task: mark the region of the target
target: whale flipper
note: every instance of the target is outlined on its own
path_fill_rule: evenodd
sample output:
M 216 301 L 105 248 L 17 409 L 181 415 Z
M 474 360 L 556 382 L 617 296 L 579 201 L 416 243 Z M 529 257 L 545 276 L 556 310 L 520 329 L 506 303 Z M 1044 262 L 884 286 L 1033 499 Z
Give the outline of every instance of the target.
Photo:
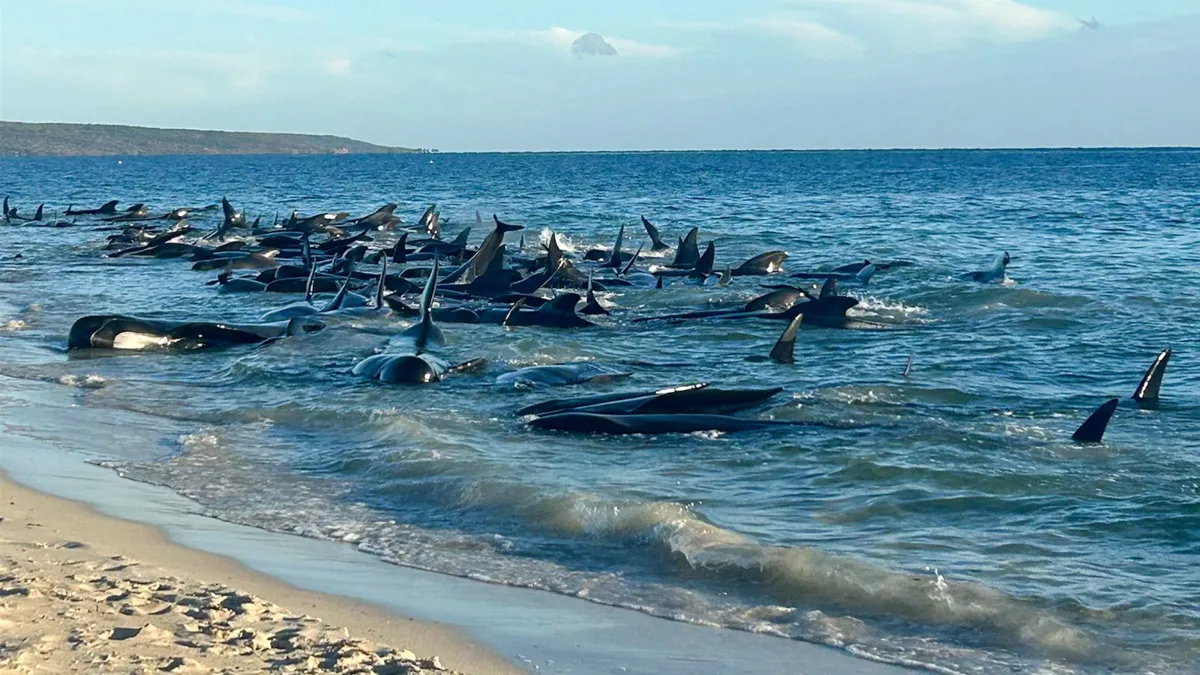
M 637 261 L 644 247 L 644 244 L 640 244 L 638 248 L 623 269 L 617 275 L 622 277 L 628 275 Z
M 439 215 L 436 209 L 436 204 L 433 204 L 424 212 L 418 223 L 418 227 L 425 231 L 428 236 L 433 239 L 440 239 L 440 224 Z
M 799 329 L 803 319 L 803 313 L 799 313 L 791 321 L 773 348 L 769 355 L 772 360 L 782 364 L 794 364 L 794 353 L 795 341 Z
M 647 233 L 651 240 L 652 244 L 651 250 L 655 252 L 669 250 L 670 246 L 664 243 L 661 238 L 661 234 L 657 227 L 652 224 L 645 216 L 641 216 L 641 221 Z
M 487 364 L 487 358 L 478 358 L 472 359 L 462 363 L 450 366 L 447 370 L 447 372 L 475 372 L 484 368 Z
M 526 303 L 526 298 L 522 297 L 517 300 L 506 314 L 501 325 L 505 327 L 511 326 L 514 317 Z
M 1073 440 L 1084 443 L 1101 443 L 1108 425 L 1120 401 L 1114 398 L 1101 405 L 1078 429 L 1072 436 Z
M 1172 353 L 1171 347 L 1161 352 L 1146 372 L 1138 386 L 1132 398 L 1140 404 L 1153 405 L 1158 401 L 1163 378 Z
M 902 374 L 903 378 L 908 378 L 911 376 L 911 372 L 914 359 L 914 355 L 909 355 L 907 362 Z
M 704 252 L 697 261 L 694 268 L 694 275 L 699 276 L 706 277 L 712 274 L 715 261 L 715 247 L 714 243 L 710 241 Z

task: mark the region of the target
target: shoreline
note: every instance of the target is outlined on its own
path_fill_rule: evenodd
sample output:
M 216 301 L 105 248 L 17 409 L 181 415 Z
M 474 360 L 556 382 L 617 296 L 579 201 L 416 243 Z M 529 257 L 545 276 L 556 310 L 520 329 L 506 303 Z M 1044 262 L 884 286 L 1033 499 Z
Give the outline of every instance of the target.
M 163 651 L 160 662 L 202 673 L 206 660 L 231 661 L 235 667 L 261 668 L 263 660 L 279 662 L 321 657 L 317 672 L 343 672 L 348 666 L 337 657 L 328 657 L 330 650 L 347 649 L 347 658 L 360 658 L 357 647 L 345 645 L 346 639 L 365 640 L 368 652 L 387 646 L 425 672 L 439 672 L 434 663 L 468 675 L 523 672 L 453 628 L 405 617 L 351 598 L 296 588 L 223 556 L 192 549 L 172 541 L 158 528 L 105 515 L 82 503 L 28 489 L 0 471 L 0 559 L 6 559 L 6 581 L 0 588 L 0 626 L 25 625 L 38 616 L 35 632 L 16 643 L 7 639 L 0 666 L 28 665 L 41 659 L 101 658 L 107 668 L 123 660 L 145 660 L 148 652 Z M 282 634 L 302 628 L 326 634 L 296 656 L 269 647 Z M 238 629 L 262 636 L 262 643 L 251 647 L 211 638 Z M 93 672 L 94 660 L 87 663 L 51 661 L 54 672 Z M 45 649 L 54 631 L 79 636 L 80 642 L 68 650 L 58 645 Z M 242 606 L 259 606 L 259 611 L 228 612 L 228 597 L 253 598 Z M 392 672 L 409 672 L 394 661 L 369 665 Z M 217 608 L 201 618 L 200 598 Z M 149 590 L 160 588 L 182 600 L 163 603 L 166 594 Z M 120 638 L 119 631 L 140 631 L 132 638 Z M 192 639 L 187 633 L 210 636 Z
M 490 583 L 390 564 L 344 543 L 273 532 L 203 516 L 199 505 L 165 487 L 122 478 L 117 472 L 94 463 L 105 456 L 86 439 L 116 431 L 110 411 L 77 403 L 78 391 L 58 384 L 0 376 L 0 472 L 26 489 L 69 501 L 76 508 L 145 528 L 189 556 L 209 554 L 235 569 L 246 570 L 281 593 L 311 592 L 313 597 L 345 602 L 348 612 L 366 611 L 360 624 L 325 611 L 322 617 L 354 629 L 374 621 L 424 622 L 432 627 L 428 643 L 397 644 L 423 655 L 437 653 L 446 667 L 468 670 L 471 665 L 449 650 L 465 644 L 494 659 L 498 669 L 473 672 L 532 672 L 583 675 L 618 673 L 655 673 L 659 675 L 721 675 L 748 670 L 769 674 L 904 675 L 912 670 L 859 657 L 843 649 L 753 633 L 684 623 L 553 593 Z M 138 432 L 145 421 L 139 413 L 121 413 L 121 442 L 147 443 L 153 437 Z M 452 639 L 445 648 L 433 640 L 437 632 Z M 279 599 L 272 590 L 265 598 L 276 603 Z

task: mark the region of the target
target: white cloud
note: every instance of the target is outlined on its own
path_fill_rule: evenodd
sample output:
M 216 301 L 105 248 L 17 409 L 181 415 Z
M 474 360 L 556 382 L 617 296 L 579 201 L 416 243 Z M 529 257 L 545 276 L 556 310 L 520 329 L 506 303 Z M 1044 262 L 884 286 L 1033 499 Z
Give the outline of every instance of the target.
M 928 47 L 954 47 L 973 41 L 1018 42 L 1034 40 L 1075 28 L 1077 24 L 1071 16 L 1058 12 L 1032 6 L 1016 0 L 793 0 L 792 5 L 804 9 L 825 21 L 843 24 L 854 24 L 860 29 L 870 29 Z
M 856 39 L 824 24 L 798 15 L 780 15 L 768 17 L 745 19 L 721 23 L 717 22 L 676 22 L 662 24 L 668 28 L 705 33 L 749 33 L 764 34 L 784 39 L 793 46 L 812 56 L 831 57 L 844 56 L 859 51 L 861 46 Z
M 340 57 L 326 60 L 321 64 L 322 69 L 326 72 L 333 75 L 342 77 L 350 75 L 353 65 L 353 61 L 349 58 Z
M 847 53 L 857 50 L 859 46 L 856 40 L 821 23 L 791 16 L 778 16 L 744 21 L 743 25 L 750 29 L 786 38 L 809 51 L 825 54 Z
M 312 16 L 308 11 L 288 6 L 271 4 L 261 4 L 236 1 L 222 1 L 196 4 L 197 9 L 208 9 L 242 17 L 272 21 L 276 22 L 297 23 L 308 21 Z
M 521 31 L 507 36 L 520 41 L 546 46 L 569 54 L 573 44 L 586 34 L 586 31 L 576 30 L 560 27 L 552 27 L 546 30 Z M 678 56 L 683 52 L 677 48 L 667 45 L 640 42 L 632 40 L 604 36 L 605 40 L 614 47 L 621 56 L 653 58 L 664 58 Z

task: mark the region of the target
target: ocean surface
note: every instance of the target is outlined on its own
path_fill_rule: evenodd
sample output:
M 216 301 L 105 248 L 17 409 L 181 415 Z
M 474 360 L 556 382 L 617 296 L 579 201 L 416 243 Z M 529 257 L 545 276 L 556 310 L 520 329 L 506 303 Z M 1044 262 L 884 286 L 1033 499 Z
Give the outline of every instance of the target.
M 185 261 L 104 258 L 106 230 L 86 218 L 68 229 L 0 224 L 0 375 L 70 387 L 79 405 L 110 411 L 111 424 L 82 438 L 59 433 L 45 420 L 2 432 L 35 434 L 136 480 L 169 486 L 220 519 L 341 542 L 396 564 L 569 595 L 672 619 L 831 645 L 866 658 L 948 673 L 1200 673 L 1200 366 L 1194 358 L 1200 301 L 1200 151 L 1095 151 L 696 153 L 0 159 L 0 191 L 27 215 L 43 201 L 49 212 L 117 199 L 165 210 L 228 199 L 251 216 L 341 210 L 364 214 L 394 200 L 409 225 L 436 202 L 450 237 L 480 212 L 525 225 L 528 255 L 552 229 L 572 255 L 610 245 L 624 223 L 628 250 L 646 239 L 637 218 L 644 213 L 671 243 L 693 225 L 716 246 L 718 268 L 769 250 L 787 250 L 787 273 L 829 268 L 865 259 L 911 261 L 842 290 L 862 300 L 852 314 L 889 325 L 890 330 L 802 329 L 794 366 L 760 362 L 784 327 L 776 321 L 630 322 L 631 318 L 729 305 L 759 295 L 764 278 L 740 277 L 723 289 L 681 284 L 600 295 L 613 312 L 595 328 L 572 330 L 443 324 L 451 362 L 487 356 L 488 369 L 421 388 L 372 385 L 349 372 L 410 322 L 388 316 L 335 321 L 324 331 L 263 347 L 206 352 L 68 356 L 65 337 L 74 319 L 94 312 L 250 322 L 296 298 L 271 294 L 219 294 Z M 576 436 L 527 430 L 515 409 L 554 396 L 695 383 L 786 388 L 770 405 L 746 415 L 831 423 L 739 433 L 624 437 Z M 496 376 L 527 365 L 590 360 L 634 371 L 628 382 L 528 391 L 497 386 Z M 1140 410 L 1128 400 L 1146 367 L 1168 345 L 1175 349 L 1158 410 Z M 1103 446 L 1074 445 L 1069 435 L 1107 397 L 1123 398 Z M 960 279 L 1006 251 L 1014 258 L 1005 283 L 980 284 Z

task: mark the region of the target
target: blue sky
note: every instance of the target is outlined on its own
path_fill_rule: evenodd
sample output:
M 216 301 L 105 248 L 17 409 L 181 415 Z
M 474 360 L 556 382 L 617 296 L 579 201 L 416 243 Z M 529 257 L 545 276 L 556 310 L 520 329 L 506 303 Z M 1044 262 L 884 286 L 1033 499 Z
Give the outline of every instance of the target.
M 539 0 L 343 1 L 193 0 L 0 0 L 0 118 L 9 120 L 95 122 L 159 126 L 339 134 L 380 143 L 457 150 L 485 150 L 1200 145 L 1200 0 Z M 573 54 L 572 43 L 590 31 L 600 34 L 616 51 L 615 57 Z

